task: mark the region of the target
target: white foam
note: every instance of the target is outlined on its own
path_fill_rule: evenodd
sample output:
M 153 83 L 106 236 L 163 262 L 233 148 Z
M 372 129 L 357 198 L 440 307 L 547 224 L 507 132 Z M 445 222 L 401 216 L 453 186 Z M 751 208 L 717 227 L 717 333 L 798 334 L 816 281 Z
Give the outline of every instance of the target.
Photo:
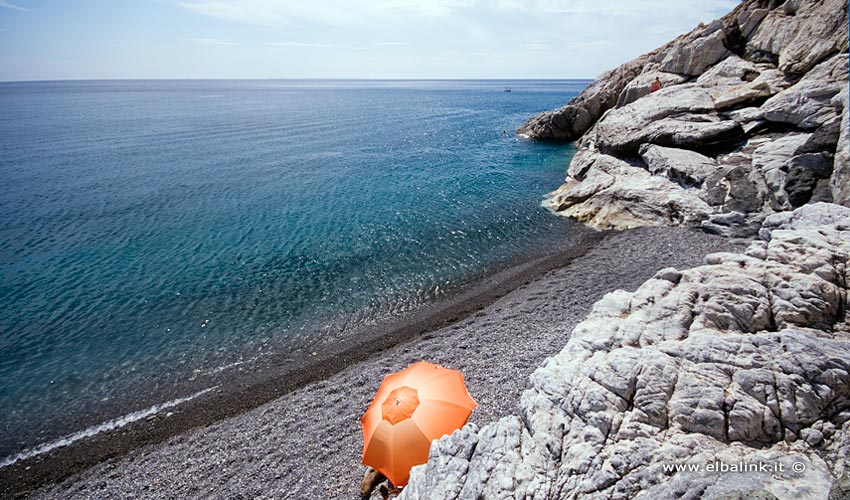
M 262 352 L 246 360 L 244 359 L 230 363 L 219 366 L 202 373 L 208 376 L 217 374 L 229 369 L 237 367 L 246 364 L 255 362 L 261 358 L 261 357 L 271 355 L 271 352 Z M 197 369 L 196 372 L 200 372 Z
M 15 455 L 0 460 L 0 469 L 26 459 L 46 453 L 55 449 L 69 445 L 79 440 L 105 432 L 113 431 L 134 422 L 155 414 L 165 409 L 172 408 L 216 389 L 219 386 L 214 386 L 195 393 L 189 396 L 172 400 L 111 420 L 102 423 L 38 446 L 26 449 Z

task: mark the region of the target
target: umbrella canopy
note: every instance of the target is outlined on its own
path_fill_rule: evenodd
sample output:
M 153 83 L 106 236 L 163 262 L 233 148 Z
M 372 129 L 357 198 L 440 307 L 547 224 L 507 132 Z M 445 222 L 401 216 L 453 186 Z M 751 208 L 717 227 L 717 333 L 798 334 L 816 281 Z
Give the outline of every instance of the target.
M 404 370 L 385 377 L 374 399 L 361 419 L 364 437 L 363 464 L 371 466 L 382 473 L 397 486 L 405 485 L 408 481 L 411 467 L 427 462 L 431 442 L 464 426 L 476 405 L 466 389 L 462 375 L 459 371 L 448 369 L 428 362 L 417 362 Z

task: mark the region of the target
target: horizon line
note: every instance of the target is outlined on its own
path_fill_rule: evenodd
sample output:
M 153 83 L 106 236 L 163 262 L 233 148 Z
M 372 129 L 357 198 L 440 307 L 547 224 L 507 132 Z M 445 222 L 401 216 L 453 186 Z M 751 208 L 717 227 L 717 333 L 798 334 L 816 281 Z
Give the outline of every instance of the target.
M 513 78 L 502 77 L 494 78 L 388 78 L 332 77 L 277 77 L 213 78 L 199 78 L 193 77 L 177 78 L 172 77 L 168 78 L 67 78 L 43 79 L 0 80 L 0 84 L 13 83 L 85 82 L 108 81 L 566 81 L 571 80 L 592 81 L 597 78 L 583 77 L 558 77 L 536 78 L 531 77 Z

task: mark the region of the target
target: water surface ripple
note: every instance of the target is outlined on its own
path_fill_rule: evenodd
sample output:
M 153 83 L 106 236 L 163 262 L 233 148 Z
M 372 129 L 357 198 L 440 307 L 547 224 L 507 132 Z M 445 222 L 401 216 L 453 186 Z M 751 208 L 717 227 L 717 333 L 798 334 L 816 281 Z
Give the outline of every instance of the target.
M 74 425 L 90 425 L 140 409 L 134 402 L 140 394 L 154 395 L 180 380 L 228 367 L 274 349 L 306 354 L 318 344 L 351 335 L 358 327 L 404 315 L 463 286 L 512 260 L 552 245 L 568 226 L 539 207 L 541 196 L 559 185 L 573 149 L 518 140 L 511 132 L 532 113 L 561 105 L 587 85 L 585 81 L 338 81 L 95 81 L 0 84 L 0 304 L 0 458 L 57 437 Z

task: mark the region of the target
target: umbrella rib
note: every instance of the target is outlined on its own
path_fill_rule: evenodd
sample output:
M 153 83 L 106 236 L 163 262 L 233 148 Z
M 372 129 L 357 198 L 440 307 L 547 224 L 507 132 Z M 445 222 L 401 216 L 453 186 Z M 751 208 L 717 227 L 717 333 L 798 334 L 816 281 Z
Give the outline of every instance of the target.
M 394 432 L 392 446 L 389 447 L 392 451 L 390 454 L 390 461 L 392 469 L 393 478 L 390 480 L 397 485 L 404 485 L 407 481 L 399 482 L 399 471 L 396 470 L 396 466 L 394 454 L 396 446 L 395 442 L 396 436 Z M 421 431 L 418 426 L 414 426 L 408 432 L 415 431 L 422 440 L 429 443 L 429 449 L 431 440 Z M 409 448 L 411 439 L 409 435 L 400 445 L 406 445 L 405 449 Z M 406 474 L 409 478 L 410 467 L 407 467 L 407 464 L 398 464 L 402 469 L 407 468 Z M 424 460 L 427 462 L 427 452 Z M 406 458 L 401 456 L 400 460 L 404 460 Z

